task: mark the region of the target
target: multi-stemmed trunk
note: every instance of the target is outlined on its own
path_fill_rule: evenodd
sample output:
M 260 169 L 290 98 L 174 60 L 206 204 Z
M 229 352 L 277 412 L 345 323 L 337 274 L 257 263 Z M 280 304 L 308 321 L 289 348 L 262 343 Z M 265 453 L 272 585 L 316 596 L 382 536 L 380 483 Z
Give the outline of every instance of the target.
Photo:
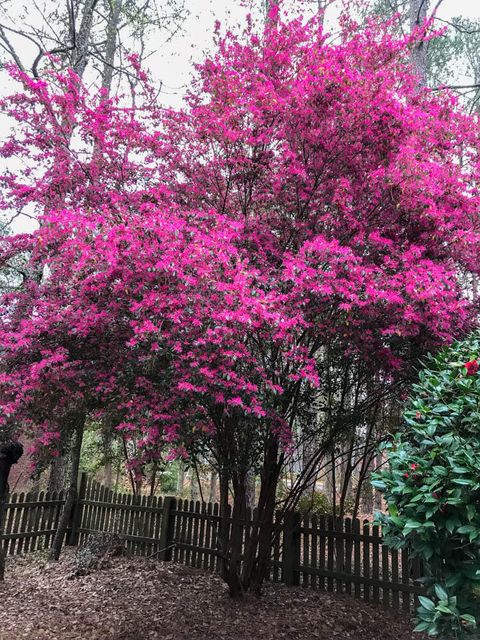
M 221 517 L 220 540 L 221 573 L 229 588 L 230 595 L 235 598 L 246 592 L 259 593 L 268 572 L 274 531 L 274 521 L 277 487 L 280 469 L 278 440 L 272 436 L 266 444 L 260 478 L 260 493 L 258 503 L 253 513 L 252 521 L 248 525 L 248 536 L 244 536 L 247 507 L 247 491 L 248 473 L 246 469 L 230 471 L 230 478 L 226 473 L 220 474 L 220 513 Z M 230 510 L 228 502 L 228 494 L 230 482 L 233 490 L 233 502 L 230 517 Z

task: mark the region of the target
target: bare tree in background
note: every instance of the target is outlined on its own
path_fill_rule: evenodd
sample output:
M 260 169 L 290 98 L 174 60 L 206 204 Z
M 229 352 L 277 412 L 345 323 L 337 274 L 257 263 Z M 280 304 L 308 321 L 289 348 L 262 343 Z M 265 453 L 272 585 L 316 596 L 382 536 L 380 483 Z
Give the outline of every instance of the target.
M 0 6 L 0 46 L 4 53 L 4 59 L 14 61 L 19 67 L 35 76 L 41 75 L 42 69 L 48 62 L 48 55 L 55 55 L 65 67 L 71 67 L 82 78 L 87 67 L 93 71 L 100 85 L 109 90 L 115 76 L 120 77 L 129 73 L 129 64 L 126 57 L 127 52 L 136 52 L 142 59 L 154 52 L 148 43 L 154 41 L 157 48 L 170 39 L 180 30 L 187 15 L 186 0 L 66 0 L 62 3 L 52 0 L 35 0 L 29 4 L 12 0 L 4 0 Z
M 397 13 L 401 18 L 391 27 L 403 36 L 420 27 L 428 21 L 428 29 L 446 29 L 442 35 L 418 44 L 412 51 L 412 61 L 421 85 L 427 85 L 435 90 L 452 89 L 459 95 L 464 106 L 471 112 L 480 110 L 480 20 L 459 15 L 450 19 L 440 17 L 439 10 L 445 0 L 366 0 L 361 12 L 364 19 L 373 15 L 381 19 L 389 19 Z

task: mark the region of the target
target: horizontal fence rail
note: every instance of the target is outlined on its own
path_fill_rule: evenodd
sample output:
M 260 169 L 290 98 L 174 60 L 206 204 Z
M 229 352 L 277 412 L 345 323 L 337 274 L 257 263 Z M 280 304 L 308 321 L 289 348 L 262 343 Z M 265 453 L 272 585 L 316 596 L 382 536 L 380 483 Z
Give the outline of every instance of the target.
M 283 515 L 278 512 L 276 516 L 276 535 L 273 541 L 269 577 L 270 581 L 348 594 L 358 598 L 408 612 L 414 609 L 416 596 L 423 593 L 416 580 L 422 575 L 419 560 L 410 560 L 405 549 L 399 552 L 384 545 L 379 527 L 370 522 L 347 518 L 339 520 L 329 516 L 303 516 L 293 511 Z M 131 554 L 158 558 L 208 570 L 220 570 L 220 560 L 218 539 L 220 524 L 219 505 L 179 499 L 141 496 L 115 492 L 82 474 L 77 499 L 67 535 L 67 545 L 83 544 L 90 533 L 113 532 L 122 536 L 127 550 Z M 7 555 L 22 554 L 48 548 L 51 544 L 65 500 L 64 493 L 39 492 L 11 496 L 7 507 L 4 530 L 1 540 Z M 254 514 L 248 509 L 243 524 L 243 541 L 247 544 Z

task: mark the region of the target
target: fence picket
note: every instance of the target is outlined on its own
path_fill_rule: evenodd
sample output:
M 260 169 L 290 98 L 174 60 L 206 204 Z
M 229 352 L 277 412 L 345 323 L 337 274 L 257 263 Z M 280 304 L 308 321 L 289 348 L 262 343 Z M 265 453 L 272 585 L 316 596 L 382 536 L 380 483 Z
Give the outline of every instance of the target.
M 92 520 L 92 528 L 95 533 L 99 530 L 98 528 L 100 515 L 100 509 L 98 504 L 100 497 L 101 486 L 96 482 L 93 483 L 92 499 L 94 503 L 92 506 L 93 507 Z
M 327 591 L 334 591 L 334 580 L 332 576 L 335 569 L 334 562 L 334 544 L 335 540 L 333 530 L 334 532 L 334 520 L 332 516 L 328 516 L 327 519 L 327 566 L 328 573 L 327 584 Z
M 354 536 L 353 545 L 354 543 L 354 574 L 355 578 L 361 577 L 361 566 L 360 553 L 361 549 L 360 547 L 361 543 L 360 528 L 360 522 L 358 518 L 353 519 L 352 527 Z M 361 585 L 359 581 L 355 580 L 354 585 L 354 594 L 356 598 L 360 598 L 362 593 L 361 590 Z
M 312 568 L 317 569 L 318 567 L 318 538 L 317 534 L 318 526 L 318 520 L 317 515 L 311 515 L 311 526 L 312 530 L 311 539 L 311 556 L 310 560 Z M 310 586 L 316 589 L 318 577 L 314 572 L 310 577 L 311 579 Z
M 379 533 L 379 528 L 376 524 L 372 528 L 372 534 L 374 539 L 372 543 L 372 577 L 374 581 L 380 581 L 379 560 L 379 552 L 380 548 L 379 541 L 380 538 Z M 372 592 L 372 598 L 373 602 L 378 603 L 380 602 L 380 590 L 378 586 L 374 584 Z
M 326 558 L 326 516 L 322 514 L 319 518 L 319 526 L 321 533 L 319 533 L 319 559 L 320 571 L 321 571 L 319 579 L 319 588 L 324 591 L 326 582 L 325 580 Z
M 81 519 L 79 525 L 79 544 L 83 544 L 85 540 L 86 536 L 85 530 L 89 528 L 89 521 L 91 506 L 87 503 L 90 498 L 91 488 L 91 479 L 87 477 L 86 482 L 81 513 Z
M 363 570 L 362 574 L 364 578 L 364 592 L 363 597 L 365 601 L 370 601 L 370 586 L 369 582 L 370 574 L 370 523 L 367 521 L 363 521 Z
M 155 520 L 160 507 L 156 496 L 152 496 L 150 499 L 150 505 L 152 509 L 148 514 L 146 534 L 150 541 L 147 546 L 147 555 L 151 556 L 154 554 L 158 553 L 159 549 L 158 545 L 151 541 L 154 539 L 155 524 Z
M 210 557 L 210 562 L 209 566 L 211 570 L 218 570 L 220 565 L 220 559 L 218 554 L 219 550 L 218 545 L 219 515 L 219 506 L 217 502 L 213 506 L 213 513 L 214 519 L 212 525 L 212 534 L 211 547 L 214 552 Z
M 133 555 L 135 549 L 132 538 L 135 526 L 135 517 L 136 513 L 134 509 L 127 509 L 126 513 L 127 515 L 126 529 L 127 539 L 127 549 L 129 554 Z M 127 505 L 131 506 L 135 506 L 135 496 L 131 494 L 127 494 Z
M 191 543 L 193 547 L 200 547 L 199 533 L 199 529 L 200 521 L 199 517 L 200 509 L 200 502 L 196 501 L 193 506 L 193 526 L 192 539 Z M 198 552 L 196 549 L 192 549 L 191 558 L 191 565 L 195 567 L 197 566 L 198 556 Z
M 206 503 L 202 501 L 200 508 L 200 518 L 198 540 L 198 546 L 202 549 L 198 553 L 196 567 L 200 568 L 204 567 L 205 558 L 206 556 L 204 551 L 205 547 L 205 536 L 206 514 Z
M 186 559 L 185 561 L 187 565 L 192 566 L 192 535 L 193 525 L 195 518 L 194 516 L 187 518 L 187 526 L 186 545 L 187 543 L 186 552 Z M 188 507 L 187 509 L 189 513 L 195 512 L 194 511 L 195 502 L 192 500 L 188 503 Z
M 301 537 L 301 564 L 303 567 L 302 578 L 302 582 L 303 586 L 308 586 L 310 581 L 311 573 L 307 570 L 310 566 L 310 551 L 311 545 L 310 534 L 311 530 L 310 525 L 310 518 L 307 513 L 303 518 L 302 525 L 303 529 L 303 533 Z
M 392 607 L 397 610 L 399 609 L 399 592 L 398 588 L 399 576 L 399 561 L 398 550 L 392 549 L 390 557 L 391 557 L 392 568 L 391 572 L 392 594 Z
M 407 550 L 403 549 L 401 553 L 401 578 L 402 584 L 408 585 L 410 581 L 410 569 Z M 407 613 L 410 611 L 410 602 L 411 598 L 409 593 L 403 590 L 402 595 L 402 610 Z
M 118 533 L 120 534 L 125 531 L 125 525 L 128 512 L 126 508 L 127 502 L 127 493 L 123 493 L 119 495 L 119 500 L 120 508 L 118 520 Z
M 344 530 L 344 519 L 334 518 L 335 538 L 335 571 L 344 575 L 345 573 L 345 540 L 343 536 Z M 344 587 L 345 581 L 337 578 L 336 591 L 340 593 L 344 591 Z
M 147 519 L 148 511 L 141 511 L 138 515 L 138 525 L 137 534 L 142 538 L 147 538 Z M 147 546 L 146 541 L 139 540 L 139 545 L 140 555 L 145 556 L 147 553 Z M 149 506 L 148 498 L 144 494 L 140 500 L 140 504 L 143 508 Z
M 107 488 L 105 499 L 109 506 L 105 510 L 105 518 L 103 528 L 104 531 L 108 532 L 112 532 L 112 527 L 113 515 L 115 511 L 115 507 L 114 496 L 113 492 L 111 488 Z
M 213 507 L 212 503 L 206 503 L 206 521 L 205 544 L 205 548 L 211 550 L 212 550 L 213 546 L 213 532 L 212 523 Z M 206 569 L 212 568 L 212 561 L 214 557 L 213 553 L 210 552 L 205 554 L 203 567 Z
M 49 532 L 49 531 L 53 530 L 55 520 L 56 508 L 54 503 L 58 498 L 58 493 L 54 491 L 52 492 L 47 492 L 46 496 L 50 503 L 46 508 L 45 521 L 45 530 Z M 49 548 L 52 540 L 52 536 L 50 533 L 46 533 L 45 537 L 44 546 L 45 550 Z
M 352 522 L 351 518 L 345 518 L 344 524 L 344 528 L 346 536 L 345 545 L 344 547 L 345 551 L 345 574 L 352 574 L 352 553 L 353 549 L 352 530 Z M 352 581 L 347 580 L 345 584 L 345 592 L 351 595 L 352 591 Z
M 176 507 L 173 511 L 174 522 L 173 545 L 174 543 L 173 552 L 173 560 L 176 562 L 180 562 L 180 547 L 181 525 L 181 517 L 179 513 L 181 511 L 183 504 L 183 500 L 178 498 L 177 502 Z
M 390 577 L 389 560 L 390 556 L 389 549 L 386 545 L 382 544 L 381 548 L 382 564 L 382 582 L 386 585 L 390 583 Z M 392 593 L 390 588 L 385 585 L 382 589 L 382 604 L 387 607 L 391 606 L 390 605 L 391 593 Z
M 17 554 L 21 555 L 23 550 L 24 546 L 25 539 L 23 535 L 26 530 L 27 521 L 29 508 L 25 505 L 22 511 L 21 519 L 19 525 L 19 532 L 20 536 L 18 540 L 18 544 L 16 552 Z M 25 494 L 21 492 L 19 502 L 28 502 L 30 493 Z
M 35 503 L 38 498 L 38 493 L 32 492 L 28 494 L 28 499 L 29 505 L 27 508 L 27 514 L 25 532 L 26 535 L 25 540 L 24 549 L 24 553 L 28 553 L 33 551 L 33 544 L 35 541 L 33 533 L 34 515 Z
M 182 513 L 181 517 L 182 523 L 181 521 L 180 544 L 181 544 L 180 551 L 180 557 L 179 559 L 182 564 L 188 564 L 186 560 L 186 550 L 185 545 L 187 541 L 187 517 Z M 181 503 L 181 511 L 185 513 L 188 509 L 188 500 L 182 500 Z
M 17 496 L 15 493 L 10 500 L 10 506 L 8 509 L 5 520 L 6 522 L 4 533 L 8 536 L 13 532 L 13 524 L 15 516 L 15 505 L 17 502 Z M 14 546 L 15 542 L 14 539 L 6 537 L 4 541 L 4 548 L 5 554 L 13 553 L 9 550 Z

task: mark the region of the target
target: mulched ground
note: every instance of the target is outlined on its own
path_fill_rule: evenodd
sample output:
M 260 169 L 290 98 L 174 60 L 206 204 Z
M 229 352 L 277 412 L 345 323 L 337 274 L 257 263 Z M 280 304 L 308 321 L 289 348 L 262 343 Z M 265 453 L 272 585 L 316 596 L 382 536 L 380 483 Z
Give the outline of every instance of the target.
M 379 606 L 368 605 L 350 597 L 299 588 L 290 588 L 280 585 L 267 585 L 261 599 L 250 597 L 237 601 L 229 598 L 224 585 L 218 577 L 202 571 L 146 558 L 119 558 L 111 560 L 110 566 L 87 576 L 70 579 L 72 555 L 67 551 L 59 564 L 48 565 L 41 555 L 9 560 L 5 583 L 0 583 L 0 640 L 301 640 L 329 640 L 333 638 L 359 640 L 420 640 L 421 636 L 412 633 L 410 621 L 396 616 Z

